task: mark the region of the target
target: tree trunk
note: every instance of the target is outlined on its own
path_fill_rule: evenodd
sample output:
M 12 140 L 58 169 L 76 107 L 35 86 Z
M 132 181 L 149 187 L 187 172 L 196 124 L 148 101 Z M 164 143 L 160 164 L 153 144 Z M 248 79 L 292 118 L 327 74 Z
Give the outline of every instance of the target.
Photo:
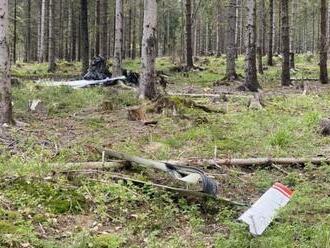
M 116 0 L 116 13 L 115 34 L 115 44 L 114 55 L 112 72 L 112 76 L 114 77 L 121 76 L 122 74 L 122 57 L 123 37 L 123 9 L 122 0 Z
M 32 51 L 31 42 L 31 0 L 27 0 L 26 5 L 27 3 L 26 10 L 26 28 L 25 33 L 26 37 L 25 50 L 25 56 L 24 61 L 27 62 L 31 61 L 31 56 L 32 54 L 31 49 Z
M 60 12 L 59 17 L 59 24 L 60 32 L 59 39 L 58 56 L 60 60 L 62 60 L 64 56 L 63 52 L 64 48 L 64 36 L 63 19 L 64 15 L 63 0 L 60 0 L 59 3 Z
M 218 0 L 217 7 L 217 15 L 216 36 L 216 55 L 217 57 L 221 57 L 221 34 L 222 36 L 221 29 L 221 24 L 222 26 L 221 20 L 222 8 L 221 4 L 223 4 L 219 1 Z
M 263 54 L 263 46 L 264 28 L 263 23 L 264 23 L 263 19 L 264 15 L 264 0 L 259 0 L 258 17 L 259 22 L 258 33 L 257 49 L 258 57 L 258 72 L 261 74 L 263 74 L 263 60 L 262 62 Z
M 108 25 L 108 1 L 106 0 L 102 0 L 101 9 L 101 21 L 102 25 L 101 27 L 100 46 L 100 54 L 105 58 L 107 58 L 107 47 L 108 47 L 107 43 Z
M 327 84 L 328 82 L 327 61 L 328 56 L 327 55 L 328 48 L 327 39 L 327 31 L 328 11 L 328 4 L 327 0 L 321 0 L 321 6 L 320 10 L 321 14 L 321 23 L 320 30 L 321 28 L 320 47 L 320 82 L 323 84 Z
M 70 57 L 71 61 L 75 61 L 77 56 L 76 48 L 77 38 L 76 21 L 76 16 L 74 9 L 74 3 L 72 0 L 71 4 L 71 8 L 69 9 L 73 10 L 71 12 L 71 52 Z
M 48 59 L 49 51 L 49 0 L 46 0 L 45 3 L 45 21 L 44 26 L 45 30 L 44 35 L 44 41 L 43 60 L 44 62 L 48 62 L 49 58 Z
M 273 66 L 273 46 L 274 28 L 274 0 L 269 0 L 269 35 L 268 54 L 268 58 L 267 62 L 268 66 Z
M 289 86 L 291 85 L 290 76 L 290 50 L 289 21 L 289 7 L 288 0 L 281 0 L 281 4 L 282 34 L 282 54 L 283 58 L 282 67 L 282 74 L 281 81 L 283 86 Z
M 100 0 L 96 0 L 95 3 L 95 54 L 96 56 L 100 55 L 100 17 L 101 19 L 100 12 Z
M 227 30 L 226 38 L 227 40 L 227 46 L 226 67 L 226 78 L 231 81 L 237 79 L 236 68 L 235 70 L 236 64 L 235 66 L 236 52 L 235 36 L 236 30 L 236 0 L 229 0 L 229 5 L 227 11 L 227 21 L 228 19 Z
M 137 38 L 136 35 L 137 37 L 136 26 L 136 11 L 134 11 L 133 14 L 133 25 L 132 29 L 133 27 L 132 42 L 132 54 L 131 58 L 134 60 L 136 57 L 137 41 L 136 43 Z M 133 5 L 136 6 L 136 5 L 137 4 Z
M 45 45 L 44 41 L 45 33 L 45 1 L 47 0 L 42 0 L 41 5 L 41 9 L 40 26 L 40 45 L 38 53 L 38 62 L 41 63 L 43 62 L 44 58 L 44 49 Z
M 128 16 L 128 26 L 127 30 L 128 34 L 127 43 L 127 47 L 128 57 L 131 58 L 132 56 L 132 23 L 133 13 L 132 8 L 132 4 L 130 1 L 129 5 L 130 4 Z
M 54 18 L 54 0 L 49 0 L 49 66 L 48 70 L 49 72 L 53 72 L 56 70 L 55 57 L 55 47 L 54 28 L 54 23 L 55 25 Z
M 8 40 L 9 22 L 8 0 L 0 0 L 0 59 L 0 123 L 2 124 L 6 123 L 9 124 L 13 124 L 12 110 L 11 91 L 10 74 L 9 76 L 10 70 L 10 60 Z
M 152 99 L 156 97 L 156 90 L 155 83 L 156 79 L 155 66 L 155 61 L 157 52 L 156 49 L 157 40 L 156 36 L 157 16 L 157 0 L 144 0 L 144 11 L 143 34 L 142 44 L 141 73 L 139 95 L 140 99 Z
M 82 75 L 85 75 L 87 72 L 89 65 L 89 44 L 88 25 L 88 0 L 81 0 L 81 22 L 80 20 L 81 26 L 81 37 L 82 41 L 81 44 L 82 46 L 81 50 L 82 68 Z
M 17 0 L 14 0 L 14 27 L 13 44 L 13 62 L 15 65 L 17 58 Z
M 193 60 L 192 41 L 192 11 L 191 0 L 186 0 L 186 56 L 187 68 L 193 68 Z
M 246 49 L 246 54 L 245 81 L 244 86 L 249 90 L 254 92 L 258 92 L 261 87 L 258 82 L 257 76 L 256 59 L 256 0 L 247 0 L 246 2 L 247 12 L 246 35 L 245 45 Z

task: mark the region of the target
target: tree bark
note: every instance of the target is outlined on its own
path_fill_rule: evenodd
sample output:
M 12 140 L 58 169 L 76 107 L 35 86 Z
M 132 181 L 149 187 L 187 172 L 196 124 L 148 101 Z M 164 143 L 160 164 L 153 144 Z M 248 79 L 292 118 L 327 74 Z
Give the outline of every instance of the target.
M 229 0 L 229 5 L 227 11 L 227 18 L 228 22 L 227 27 L 227 33 L 226 37 L 227 41 L 227 49 L 226 54 L 227 52 L 226 61 L 226 78 L 230 81 L 237 79 L 236 67 L 235 63 L 236 55 L 236 46 L 235 42 L 236 24 L 236 0 Z
M 76 21 L 76 16 L 77 16 L 74 10 L 74 1 L 71 2 L 71 8 L 69 9 L 73 10 L 71 12 L 71 50 L 70 59 L 71 61 L 75 61 L 77 56 L 77 50 L 76 52 L 77 44 L 77 38 Z
M 221 39 L 222 39 L 221 35 L 224 35 L 221 33 L 222 29 L 221 15 L 222 13 L 222 5 L 221 1 L 218 1 L 217 6 L 217 22 L 216 29 L 217 27 L 216 34 L 216 55 L 217 57 L 221 57 Z
M 136 57 L 137 44 L 136 39 L 137 41 L 136 23 L 136 11 L 134 11 L 133 14 L 133 25 L 132 29 L 133 27 L 132 40 L 132 55 L 131 57 L 134 61 Z M 136 7 L 136 4 L 133 5 Z
M 82 41 L 81 43 L 82 47 L 81 49 L 82 69 L 82 75 L 85 75 L 87 72 L 89 65 L 89 44 L 88 25 L 88 0 L 81 0 L 81 22 L 80 20 L 81 26 L 81 37 Z
M 8 0 L 0 0 L 0 123 L 2 124 L 6 123 L 9 124 L 13 124 L 12 107 L 11 94 L 10 71 L 10 60 L 8 40 L 9 22 L 9 17 Z
M 320 9 L 321 15 L 321 23 L 320 30 L 321 28 L 320 45 L 320 82 L 323 84 L 327 84 L 328 82 L 327 61 L 328 57 L 327 53 L 328 51 L 327 36 L 327 32 L 328 12 L 328 4 L 327 0 L 321 0 L 321 5 Z
M 288 0 L 281 0 L 281 9 L 282 29 L 282 54 L 283 58 L 282 67 L 282 73 L 281 80 L 282 86 L 289 86 L 291 85 L 290 76 L 290 51 L 289 20 L 289 7 Z
M 116 0 L 116 12 L 115 33 L 115 44 L 114 55 L 112 72 L 112 76 L 114 77 L 121 76 L 122 74 L 122 57 L 123 37 L 123 9 L 122 0 Z
M 14 0 L 14 27 L 13 44 L 13 62 L 15 65 L 17 58 L 17 0 Z
M 54 29 L 54 0 L 49 0 L 49 65 L 48 70 L 49 72 L 53 72 L 56 70 L 55 57 L 55 48 Z
M 144 99 L 152 99 L 156 97 L 156 90 L 155 83 L 156 79 L 155 66 L 155 62 L 157 53 L 156 48 L 157 40 L 156 36 L 157 20 L 157 0 L 144 0 L 144 14 L 143 31 L 142 48 L 141 69 L 141 73 L 139 94 L 139 98 Z
M 32 51 L 31 53 L 32 48 L 31 45 L 31 0 L 27 0 L 26 5 L 27 3 L 26 10 L 26 25 L 25 36 L 26 34 L 25 40 L 26 38 L 25 47 L 25 56 L 24 60 L 25 62 L 29 62 L 31 59 Z
M 186 56 L 187 68 L 193 68 L 193 60 L 192 41 L 192 11 L 191 0 L 186 0 Z
M 100 14 L 100 0 L 96 0 L 95 3 L 95 54 L 96 56 L 100 55 L 100 22 L 101 15 Z
M 259 25 L 258 30 L 259 30 L 258 35 L 257 49 L 258 57 L 258 70 L 260 74 L 263 74 L 263 60 L 262 62 L 263 54 L 263 45 L 264 29 L 264 25 L 263 27 L 264 22 L 263 17 L 264 19 L 264 0 L 259 0 L 258 18 L 259 22 L 258 21 Z
M 256 0 L 246 0 L 247 13 L 246 36 L 245 44 L 246 50 L 246 56 L 245 61 L 246 59 L 245 72 L 245 81 L 244 86 L 249 90 L 254 92 L 258 92 L 261 87 L 259 84 L 257 77 L 256 58 Z
M 40 26 L 40 45 L 38 53 L 38 62 L 41 63 L 43 62 L 44 58 L 44 50 L 45 42 L 44 44 L 45 30 L 45 1 L 47 0 L 42 0 L 41 5 L 41 9 Z
M 108 25 L 108 1 L 106 0 L 102 0 L 101 5 L 101 23 L 102 23 L 101 27 L 100 46 L 100 54 L 105 58 L 107 58 L 107 47 L 108 47 L 107 43 Z
M 273 66 L 273 46 L 274 28 L 274 0 L 269 0 L 269 35 L 268 54 L 268 58 L 267 62 L 268 66 Z

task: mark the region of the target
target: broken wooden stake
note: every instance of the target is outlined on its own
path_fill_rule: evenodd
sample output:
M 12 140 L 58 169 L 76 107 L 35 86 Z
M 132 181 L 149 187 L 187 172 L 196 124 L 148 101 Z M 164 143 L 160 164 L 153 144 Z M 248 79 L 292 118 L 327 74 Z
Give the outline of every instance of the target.
M 110 150 L 100 150 L 100 152 L 104 152 L 105 156 L 118 159 L 123 160 L 130 162 L 135 163 L 146 168 L 158 169 L 167 173 L 177 180 L 187 183 L 194 184 L 202 183 L 203 192 L 212 195 L 216 195 L 218 191 L 218 183 L 212 179 L 206 176 L 206 174 L 201 170 L 197 168 L 192 167 L 183 165 L 174 165 L 169 163 L 157 161 L 146 159 L 140 157 L 128 155 L 129 154 L 120 153 Z

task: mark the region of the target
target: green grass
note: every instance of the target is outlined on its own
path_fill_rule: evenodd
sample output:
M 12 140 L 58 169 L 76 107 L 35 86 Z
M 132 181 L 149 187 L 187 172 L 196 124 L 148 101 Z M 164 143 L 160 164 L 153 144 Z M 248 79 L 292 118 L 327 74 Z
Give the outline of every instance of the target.
M 71 174 L 54 174 L 48 164 L 56 162 L 100 161 L 101 156 L 93 147 L 106 147 L 154 159 L 213 158 L 215 146 L 219 157 L 290 157 L 328 155 L 330 139 L 318 134 L 318 126 L 321 119 L 329 116 L 330 91 L 326 90 L 304 96 L 300 94 L 276 94 L 281 90 L 279 86 L 280 70 L 280 57 L 275 59 L 276 66 L 269 68 L 259 79 L 266 92 L 273 92 L 265 98 L 266 107 L 258 112 L 247 108 L 248 99 L 243 97 L 229 97 L 227 114 L 204 113 L 203 111 L 180 106 L 179 116 L 147 113 L 149 119 L 159 121 L 156 127 L 146 127 L 140 123 L 127 121 L 127 107 L 141 104 L 134 93 L 116 89 L 93 88 L 80 90 L 73 90 L 67 87 L 51 88 L 37 86 L 32 82 L 36 78 L 73 78 L 79 75 L 80 63 L 59 62 L 58 72 L 49 75 L 46 64 L 19 64 L 13 67 L 13 75 L 23 78 L 23 86 L 13 89 L 13 101 L 16 119 L 29 123 L 26 127 L 9 128 L 12 140 L 9 149 L 6 143 L 0 144 L 0 247 L 21 247 L 22 243 L 29 247 L 67 247 L 71 248 L 104 247 L 259 247 L 330 247 L 330 222 L 329 215 L 330 203 L 328 195 L 330 172 L 328 164 L 318 167 L 307 165 L 304 169 L 284 167 L 288 175 L 269 167 L 251 169 L 246 176 L 241 176 L 240 169 L 236 168 L 225 177 L 219 177 L 221 195 L 239 201 L 255 201 L 275 182 L 280 181 L 293 188 L 296 194 L 261 237 L 251 237 L 246 226 L 236 221 L 243 209 L 227 206 L 218 202 L 188 199 L 147 186 L 136 185 L 122 181 L 113 181 L 105 175 L 88 176 Z M 170 91 L 180 91 L 186 87 L 193 86 L 201 92 L 211 91 L 214 82 L 225 76 L 225 58 L 200 58 L 196 63 L 208 69 L 202 72 L 180 73 L 169 73 L 173 65 L 170 58 L 157 58 L 157 69 L 169 75 Z M 295 77 L 318 77 L 317 56 L 299 55 L 296 59 Z M 164 174 L 133 167 L 132 169 L 118 172 L 138 179 L 162 183 L 168 181 Z M 48 111 L 40 114 L 27 112 L 29 100 L 41 99 Z M 140 71 L 139 60 L 124 62 L 126 69 Z M 240 56 L 237 62 L 237 73 L 244 75 L 244 58 Z M 195 100 L 216 107 L 223 107 L 223 103 L 213 104 L 209 99 Z M 223 173 L 222 170 L 211 170 L 210 173 Z M 43 238 L 41 227 L 45 230 L 47 235 Z

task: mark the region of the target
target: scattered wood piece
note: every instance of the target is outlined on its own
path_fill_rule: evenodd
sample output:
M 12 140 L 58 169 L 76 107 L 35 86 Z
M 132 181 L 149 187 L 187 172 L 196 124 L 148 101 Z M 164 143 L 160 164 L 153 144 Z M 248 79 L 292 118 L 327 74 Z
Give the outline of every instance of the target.
M 143 123 L 145 126 L 152 125 L 157 125 L 158 123 L 158 121 L 152 120 L 148 121 L 143 121 Z
M 113 170 L 122 168 L 128 165 L 128 161 L 118 160 L 117 161 L 105 162 L 87 162 L 67 163 L 55 163 L 49 164 L 50 169 L 54 171 L 61 171 L 77 169 L 92 170 L 102 169 Z
M 173 110 L 173 115 L 177 113 L 177 109 L 178 110 L 183 107 L 190 108 L 194 108 L 202 110 L 205 112 L 210 113 L 220 113 L 224 114 L 227 112 L 226 109 L 214 108 L 204 105 L 199 104 L 194 101 L 190 99 L 186 99 L 178 96 L 164 96 L 160 98 L 159 98 L 151 108 L 151 111 L 153 111 L 157 113 L 163 113 L 164 109 L 168 109 Z
M 30 100 L 29 103 L 29 111 L 33 112 L 42 113 L 47 113 L 47 109 L 44 103 L 39 99 L 33 99 L 35 100 Z
M 108 101 L 103 101 L 100 105 L 101 112 L 102 111 L 106 112 L 113 111 L 115 107 L 114 108 L 114 103 L 110 101 L 106 100 Z
M 320 123 L 320 129 L 319 131 L 321 135 L 326 136 L 330 136 L 330 120 L 329 118 L 325 118 L 321 120 Z
M 321 79 L 317 78 L 291 78 L 291 81 L 318 81 Z
M 174 96 L 181 97 L 179 96 L 186 97 L 197 98 L 212 97 L 221 97 L 221 94 L 196 94 L 180 93 L 168 93 L 169 96 Z
M 146 115 L 145 110 L 142 106 L 136 106 L 134 107 L 128 108 L 128 120 L 133 121 L 146 121 L 147 119 Z
M 278 165 L 276 164 L 272 164 L 272 167 L 276 169 L 286 175 L 289 175 L 289 172 L 285 170 Z

